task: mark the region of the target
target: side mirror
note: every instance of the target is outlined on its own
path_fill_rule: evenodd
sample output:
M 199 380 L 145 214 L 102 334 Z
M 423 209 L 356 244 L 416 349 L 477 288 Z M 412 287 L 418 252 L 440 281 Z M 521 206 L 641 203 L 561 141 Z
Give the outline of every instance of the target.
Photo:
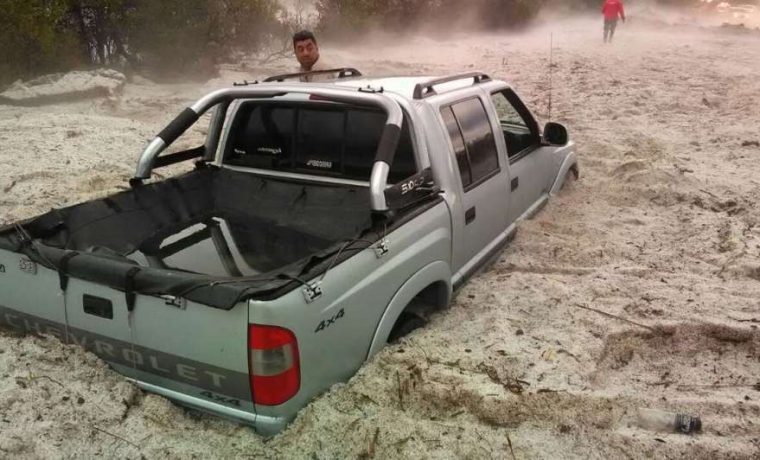
M 543 133 L 543 137 L 545 142 L 550 145 L 555 146 L 563 146 L 567 144 L 569 140 L 568 132 L 566 128 L 561 124 L 552 122 L 548 122 L 545 126 Z

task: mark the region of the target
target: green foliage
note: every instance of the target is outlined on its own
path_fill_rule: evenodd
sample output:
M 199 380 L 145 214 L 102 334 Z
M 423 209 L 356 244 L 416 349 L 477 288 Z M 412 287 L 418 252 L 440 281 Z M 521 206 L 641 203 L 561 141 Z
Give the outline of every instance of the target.
M 274 0 L 0 0 L 0 84 L 42 73 L 86 66 L 107 66 L 152 73 L 153 77 L 162 75 L 207 76 L 207 70 L 236 51 L 253 51 L 272 35 L 283 32 L 277 18 L 279 3 Z
M 0 83 L 7 82 L 37 72 L 48 72 L 55 71 L 75 65 L 81 61 L 81 57 L 76 49 L 76 35 L 68 31 L 59 31 L 57 25 L 66 12 L 67 5 L 65 0 L 0 0 L 0 73 Z

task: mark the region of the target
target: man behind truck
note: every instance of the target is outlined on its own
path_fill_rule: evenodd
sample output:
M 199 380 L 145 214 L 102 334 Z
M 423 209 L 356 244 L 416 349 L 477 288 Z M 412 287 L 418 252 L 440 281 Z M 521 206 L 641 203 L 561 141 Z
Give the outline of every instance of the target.
M 320 56 L 319 47 L 316 39 L 313 33 L 307 30 L 303 30 L 293 34 L 293 40 L 294 52 L 300 65 L 299 72 L 305 72 L 323 70 L 331 69 Z M 300 81 L 311 81 L 318 76 L 303 76 Z
M 602 10 L 604 17 L 604 42 L 607 43 L 612 41 L 617 25 L 618 18 L 621 18 L 624 23 L 626 19 L 625 16 L 624 8 L 621 0 L 605 0 Z

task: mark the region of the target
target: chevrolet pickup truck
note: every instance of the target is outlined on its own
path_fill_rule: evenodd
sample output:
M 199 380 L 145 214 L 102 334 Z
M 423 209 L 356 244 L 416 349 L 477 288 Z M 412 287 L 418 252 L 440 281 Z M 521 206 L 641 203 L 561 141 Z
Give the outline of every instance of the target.
M 279 432 L 315 396 L 351 376 L 384 345 L 422 325 L 427 314 L 448 305 L 459 286 L 492 260 L 511 239 L 519 222 L 537 212 L 578 170 L 575 148 L 563 126 L 550 122 L 541 131 L 535 117 L 508 84 L 477 72 L 440 78 L 406 77 L 371 79 L 345 68 L 330 82 L 302 83 L 274 77 L 264 82 L 244 83 L 208 94 L 177 116 L 143 151 L 129 190 L 48 213 L 0 228 L 0 325 L 30 333 L 49 334 L 93 352 L 140 387 L 185 405 L 251 425 L 264 436 Z M 172 154 L 165 150 L 208 112 L 208 134 L 202 146 Z M 166 179 L 156 180 L 152 170 L 182 161 L 195 161 L 195 169 Z

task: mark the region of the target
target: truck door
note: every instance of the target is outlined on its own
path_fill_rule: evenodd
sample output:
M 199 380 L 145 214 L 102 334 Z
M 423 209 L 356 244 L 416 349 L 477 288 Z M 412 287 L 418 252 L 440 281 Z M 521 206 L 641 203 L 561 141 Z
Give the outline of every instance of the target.
M 488 117 L 485 103 L 477 95 L 441 108 L 441 115 L 446 126 L 456 159 L 462 187 L 462 206 L 454 208 L 454 229 L 459 236 L 455 236 L 456 242 L 453 257 L 453 265 L 456 272 L 464 271 L 463 276 L 469 275 L 488 254 L 489 245 L 494 242 L 504 233 L 508 226 L 508 174 L 505 155 L 499 155 L 493 130 Z
M 547 196 L 553 178 L 551 173 L 556 169 L 551 166 L 553 148 L 542 146 L 538 124 L 530 112 L 514 92 L 510 88 L 491 94 L 491 99 L 501 126 L 501 133 L 509 157 L 510 181 L 510 188 L 509 223 L 513 222 L 525 214 L 527 210 L 535 209 Z

